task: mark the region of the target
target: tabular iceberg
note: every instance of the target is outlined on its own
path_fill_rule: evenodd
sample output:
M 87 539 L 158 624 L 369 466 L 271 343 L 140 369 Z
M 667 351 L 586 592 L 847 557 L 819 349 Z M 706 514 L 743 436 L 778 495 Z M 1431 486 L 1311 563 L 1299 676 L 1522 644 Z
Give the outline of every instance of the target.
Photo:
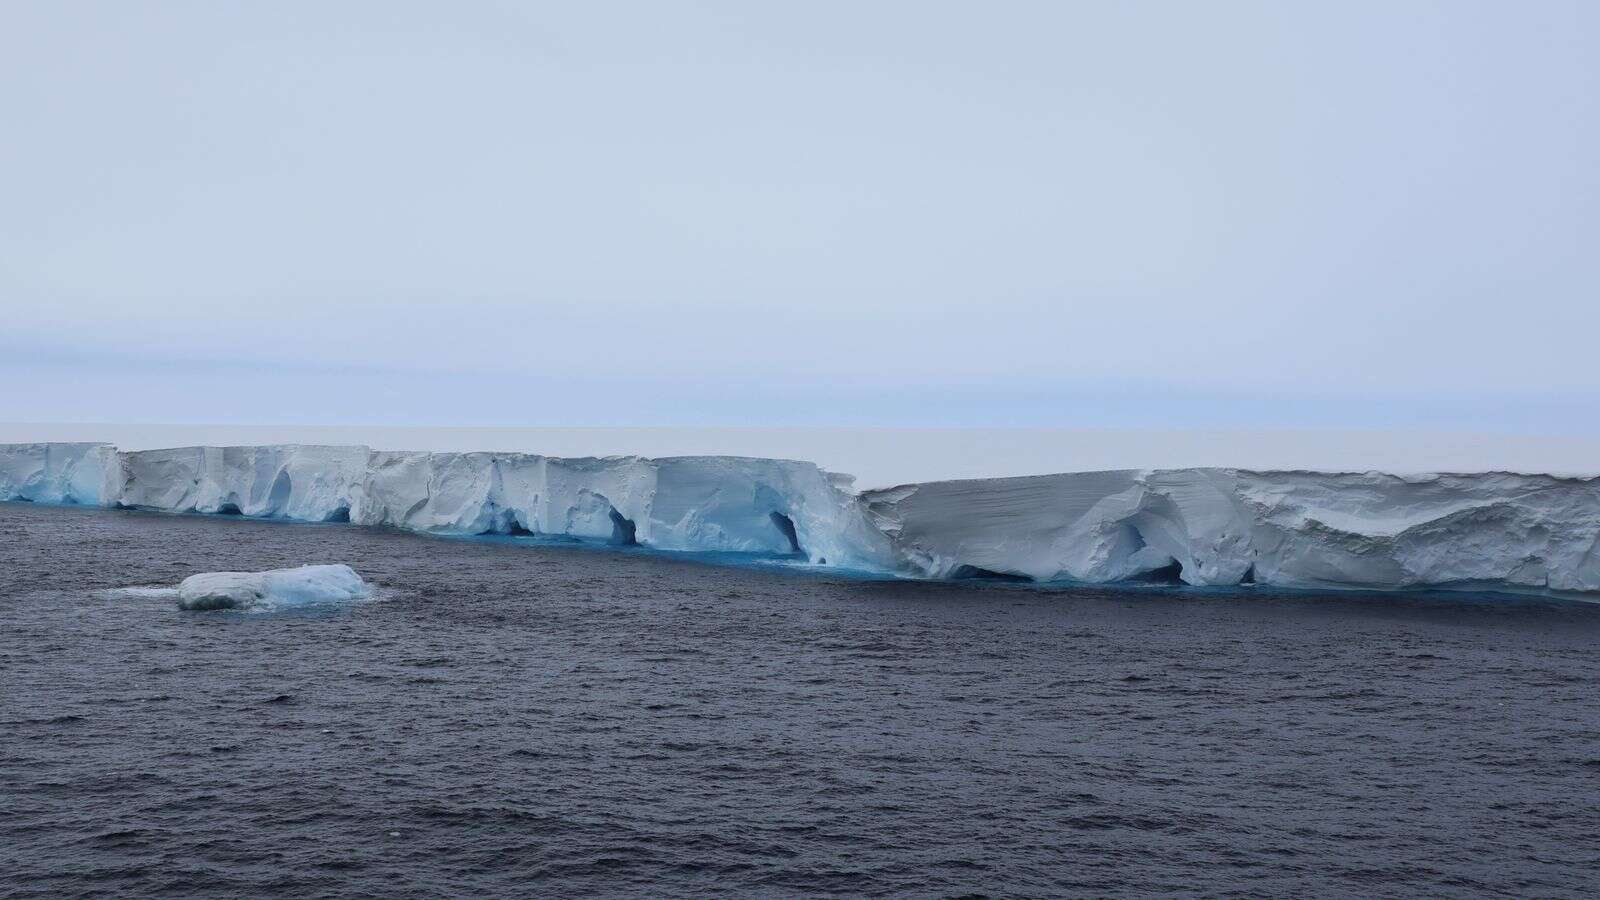
M 802 461 L 716 456 L 665 458 L 621 457 L 565 459 L 528 454 L 399 452 L 328 446 L 202 447 L 126 452 L 101 444 L 0 444 L 0 498 L 314 521 L 343 521 L 443 534 L 532 534 L 646 545 L 665 550 L 739 551 L 805 558 L 819 564 L 904 576 L 1096 583 L 1167 581 L 1195 585 L 1361 588 L 1463 587 L 1584 593 L 1600 593 L 1600 478 L 1498 473 L 1416 475 L 1215 469 L 1131 470 L 923 483 L 857 493 L 850 478 Z
M 115 453 L 115 465 L 110 475 L 110 505 L 187 512 L 240 514 L 245 516 L 313 521 L 340 521 L 349 518 L 351 498 L 368 473 L 370 452 L 364 448 L 285 445 L 253 447 L 196 447 Z
M 1022 576 L 1032 580 L 1096 583 L 1168 579 L 1192 585 L 1262 584 L 1289 587 L 1357 588 L 1468 587 L 1588 592 L 1600 590 L 1600 479 L 1500 473 L 1403 476 L 1374 473 L 1257 472 L 1221 469 L 1101 472 L 931 483 L 867 492 L 861 499 L 905 566 L 936 577 Z
M 110 445 L 94 443 L 63 443 L 0 444 L 0 500 L 19 500 L 61 504 L 113 505 L 117 496 L 117 486 L 110 480 L 116 468 L 117 452 Z

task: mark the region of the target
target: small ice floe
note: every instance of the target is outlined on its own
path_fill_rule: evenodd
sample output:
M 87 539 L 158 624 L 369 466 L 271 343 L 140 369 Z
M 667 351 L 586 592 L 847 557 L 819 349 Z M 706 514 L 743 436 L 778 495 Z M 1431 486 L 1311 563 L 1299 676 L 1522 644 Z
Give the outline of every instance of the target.
M 297 605 L 313 603 L 350 601 L 370 596 L 373 590 L 351 567 L 342 564 L 306 566 L 258 572 L 220 572 L 195 574 L 184 579 L 177 588 L 177 597 L 180 608 L 188 610 L 245 609 L 261 606 Z

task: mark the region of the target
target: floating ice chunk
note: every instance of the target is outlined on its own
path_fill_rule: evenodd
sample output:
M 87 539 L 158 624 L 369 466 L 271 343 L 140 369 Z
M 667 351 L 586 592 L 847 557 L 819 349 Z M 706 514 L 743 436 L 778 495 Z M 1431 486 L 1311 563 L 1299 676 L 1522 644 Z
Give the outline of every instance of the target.
M 177 588 L 179 607 L 188 610 L 205 610 L 277 605 L 348 601 L 369 596 L 372 590 L 353 569 L 345 564 L 313 565 L 260 572 L 220 572 L 196 574 L 184 579 Z

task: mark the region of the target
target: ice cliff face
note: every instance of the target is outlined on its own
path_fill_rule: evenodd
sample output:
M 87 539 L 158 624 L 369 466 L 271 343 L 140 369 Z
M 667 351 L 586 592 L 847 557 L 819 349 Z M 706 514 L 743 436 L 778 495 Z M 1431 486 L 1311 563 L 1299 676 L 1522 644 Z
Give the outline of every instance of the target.
M 636 457 L 560 459 L 526 454 L 373 452 L 362 482 L 350 492 L 353 521 L 431 532 L 560 535 L 677 550 L 710 550 L 805 555 L 863 564 L 883 554 L 883 539 L 867 526 L 847 483 L 806 462 L 732 457 L 684 457 L 654 460 Z
M 350 519 L 352 501 L 368 473 L 370 452 L 361 447 L 325 447 L 285 445 L 253 447 L 195 447 L 116 453 L 108 505 L 186 512 L 239 514 L 244 516 L 312 521 L 341 521 Z
M 1600 479 L 1498 473 L 1412 476 L 1190 469 L 1104 472 L 922 484 L 865 493 L 861 499 L 877 527 L 891 537 L 902 564 L 933 577 L 1025 577 L 1032 580 L 1098 583 L 1172 580 L 1194 585 L 1266 584 L 1289 587 L 1388 588 L 1463 586 L 1586 592 L 1600 591 Z
M 1600 593 L 1600 479 L 1499 473 L 1411 476 L 1204 469 L 1115 471 L 917 484 L 856 494 L 847 479 L 806 462 L 732 457 L 562 459 L 528 454 L 386 452 L 357 447 L 277 446 L 125 451 L 97 444 L 0 445 L 0 498 L 316 521 L 343 521 L 446 534 L 531 534 L 645 545 L 667 550 L 716 550 L 788 555 L 830 565 L 913 576 L 1097 583 L 1149 581 L 1209 585 L 1359 588 L 1457 587 Z
M 868 526 L 846 479 L 800 461 L 729 457 L 685 457 L 655 460 L 633 457 L 561 459 L 528 454 L 393 452 L 327 446 L 198 447 L 126 452 L 95 444 L 0 445 L 0 498 L 323 522 L 344 521 L 442 534 L 530 534 L 648 545 L 665 550 L 708 550 L 793 555 L 867 567 L 887 555 L 887 541 Z
M 116 463 L 116 450 L 109 445 L 92 443 L 35 443 L 0 445 L 0 500 L 20 500 L 62 504 L 111 505 L 116 499 L 116 486 L 109 482 Z

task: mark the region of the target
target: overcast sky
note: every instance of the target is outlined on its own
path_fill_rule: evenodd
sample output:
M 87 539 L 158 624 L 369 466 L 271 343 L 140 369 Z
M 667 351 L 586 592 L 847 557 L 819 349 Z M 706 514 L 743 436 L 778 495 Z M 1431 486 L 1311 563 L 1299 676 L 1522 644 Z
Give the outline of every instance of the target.
M 1600 431 L 1600 2 L 998 3 L 426 3 L 0 2 L 0 420 L 492 424 L 977 424 L 1211 426 L 1447 426 L 1543 433 Z

